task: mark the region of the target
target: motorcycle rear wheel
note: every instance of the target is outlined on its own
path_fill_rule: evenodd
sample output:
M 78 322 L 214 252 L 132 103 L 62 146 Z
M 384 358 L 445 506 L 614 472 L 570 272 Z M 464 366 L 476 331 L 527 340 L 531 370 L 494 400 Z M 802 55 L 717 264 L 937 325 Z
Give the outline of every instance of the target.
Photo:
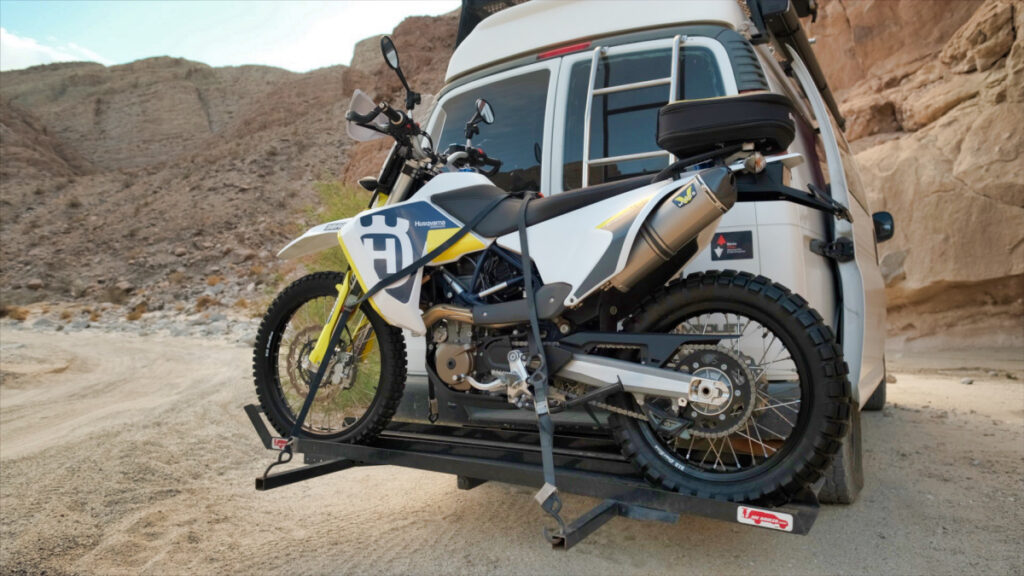
M 394 415 L 403 392 L 406 374 L 406 347 L 401 331 L 387 324 L 367 303 L 349 318 L 346 330 L 330 361 L 330 365 L 301 430 L 303 435 L 319 439 L 353 443 L 364 443 L 372 440 Z M 343 273 L 321 272 L 298 279 L 282 291 L 270 306 L 260 326 L 253 353 L 253 375 L 259 401 L 271 425 L 284 437 L 290 433 L 309 391 L 309 385 L 316 372 L 316 366 L 310 364 L 308 357 L 329 317 L 338 294 L 336 286 L 344 281 Z
M 626 332 L 691 332 L 745 334 L 738 340 L 723 339 L 717 347 L 681 347 L 666 367 L 730 382 L 731 398 L 727 409 L 692 403 L 677 414 L 695 422 L 688 431 L 667 436 L 649 422 L 613 413 L 608 421 L 621 448 L 651 483 L 670 490 L 707 498 L 772 505 L 782 504 L 819 479 L 835 458 L 850 420 L 850 389 L 845 361 L 831 331 L 804 299 L 766 278 L 730 271 L 695 274 L 659 292 L 624 324 Z M 633 395 L 621 394 L 612 402 L 625 410 L 671 409 L 667 400 L 646 398 L 643 407 Z M 752 344 L 763 352 L 758 360 L 750 353 Z

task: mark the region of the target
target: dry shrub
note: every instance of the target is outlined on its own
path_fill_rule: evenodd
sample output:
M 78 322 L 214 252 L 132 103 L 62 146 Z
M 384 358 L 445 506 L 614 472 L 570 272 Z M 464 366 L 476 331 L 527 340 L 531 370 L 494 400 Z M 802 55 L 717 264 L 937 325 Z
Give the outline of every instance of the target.
M 4 306 L 0 308 L 0 318 L 9 317 L 20 322 L 25 321 L 29 315 L 30 311 L 26 308 L 15 306 Z
M 196 300 L 195 307 L 195 312 L 201 312 L 213 306 L 218 306 L 222 303 L 214 297 L 206 295 L 202 295 Z
M 97 309 L 98 310 L 89 310 L 89 321 L 91 322 L 95 322 L 99 320 L 101 316 L 101 312 Z
M 168 274 L 167 278 L 170 283 L 176 285 L 181 284 L 185 281 L 187 276 L 184 272 L 179 271 L 175 271 Z
M 136 305 L 132 311 L 127 314 L 126 319 L 130 321 L 135 321 L 141 318 L 143 314 L 147 311 L 146 303 L 141 303 Z
M 225 280 L 224 277 L 216 275 L 212 275 L 206 278 L 206 284 L 211 287 L 217 285 Z
M 70 320 L 72 316 L 72 312 L 66 309 L 61 312 L 60 317 L 61 320 L 66 321 Z

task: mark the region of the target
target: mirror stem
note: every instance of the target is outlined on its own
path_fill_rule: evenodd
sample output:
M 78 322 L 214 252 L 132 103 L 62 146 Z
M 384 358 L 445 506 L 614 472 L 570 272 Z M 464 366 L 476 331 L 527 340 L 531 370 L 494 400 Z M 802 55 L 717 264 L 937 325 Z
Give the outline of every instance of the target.
M 416 105 L 420 104 L 421 100 L 421 94 L 412 91 L 400 67 L 396 67 L 395 70 L 402 84 L 406 91 L 406 109 L 410 111 L 413 110 Z

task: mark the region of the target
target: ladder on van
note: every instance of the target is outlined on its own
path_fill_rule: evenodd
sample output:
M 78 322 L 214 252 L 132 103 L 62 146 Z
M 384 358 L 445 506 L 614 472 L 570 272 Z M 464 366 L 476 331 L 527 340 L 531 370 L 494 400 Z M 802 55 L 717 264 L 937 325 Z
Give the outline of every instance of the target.
M 677 35 L 673 37 L 670 75 L 667 77 L 620 85 L 597 88 L 595 85 L 597 77 L 597 70 L 602 57 L 607 53 L 607 47 L 599 46 L 592 51 L 592 56 L 586 103 L 585 107 L 582 162 L 582 188 L 589 185 L 590 166 L 603 166 L 625 161 L 638 160 L 666 156 L 670 164 L 676 160 L 675 156 L 664 150 L 660 150 L 590 159 L 591 135 L 591 121 L 593 110 L 593 101 L 596 96 L 642 89 L 668 84 L 669 88 L 668 102 L 676 101 L 678 85 L 680 45 L 685 41 L 685 36 Z M 608 134 L 606 133 L 605 138 L 607 143 Z

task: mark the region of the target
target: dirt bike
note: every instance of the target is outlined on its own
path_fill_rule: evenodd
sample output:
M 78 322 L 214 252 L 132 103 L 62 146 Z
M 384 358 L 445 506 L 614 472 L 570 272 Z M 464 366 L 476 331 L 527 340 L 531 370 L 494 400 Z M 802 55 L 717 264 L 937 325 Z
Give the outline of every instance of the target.
M 622 450 L 653 485 L 689 494 L 733 501 L 782 503 L 818 479 L 838 450 L 850 418 L 850 389 L 841 352 L 830 329 L 803 298 L 766 278 L 726 271 L 676 278 L 689 260 L 708 246 L 719 218 L 737 202 L 738 178 L 759 178 L 792 158 L 779 152 L 792 140 L 792 122 L 785 109 L 764 111 L 772 119 L 717 138 L 707 150 L 678 160 L 657 175 L 597 185 L 544 198 L 510 195 L 487 178 L 502 164 L 471 144 L 473 136 L 496 119 L 490 105 L 482 99 L 466 125 L 466 141 L 436 153 L 431 139 L 407 113 L 355 91 L 347 117 L 351 136 L 361 139 L 384 134 L 396 141 L 378 177 L 359 182 L 374 193 L 368 209 L 355 217 L 316 226 L 282 250 L 282 257 L 295 257 L 340 245 L 350 269 L 309 275 L 288 286 L 271 305 L 260 327 L 253 358 L 256 389 L 269 422 L 284 436 L 369 444 L 389 422 L 402 396 L 406 372 L 404 330 L 426 338 L 431 420 L 438 414 L 433 390 L 445 386 L 467 402 L 535 412 L 546 482 L 537 499 L 557 520 L 560 504 L 552 458 L 552 413 L 581 407 L 608 413 L 608 426 Z M 685 102 L 663 108 L 658 140 L 669 144 L 675 139 Z M 384 37 L 381 50 L 406 87 L 408 111 L 420 100 L 405 82 L 392 41 Z M 821 207 L 823 202 L 793 195 L 786 199 Z

